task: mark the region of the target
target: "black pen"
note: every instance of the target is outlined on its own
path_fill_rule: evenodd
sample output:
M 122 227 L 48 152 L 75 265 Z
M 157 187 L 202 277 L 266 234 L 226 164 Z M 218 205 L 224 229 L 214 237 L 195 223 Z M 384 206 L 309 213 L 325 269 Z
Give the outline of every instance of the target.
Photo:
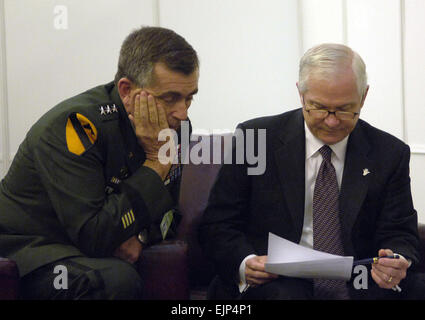
M 353 266 L 360 265 L 374 264 L 378 262 L 378 260 L 383 258 L 392 259 L 399 259 L 399 255 L 394 255 L 392 256 L 385 256 L 369 258 L 367 259 L 357 260 L 353 262 Z

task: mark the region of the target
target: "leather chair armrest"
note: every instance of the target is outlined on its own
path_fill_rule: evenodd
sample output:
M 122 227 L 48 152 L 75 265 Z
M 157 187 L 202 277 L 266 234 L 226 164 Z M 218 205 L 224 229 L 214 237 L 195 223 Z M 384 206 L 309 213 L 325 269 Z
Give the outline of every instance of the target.
M 0 258 L 0 300 L 14 300 L 18 298 L 19 280 L 19 274 L 17 266 L 15 262 L 11 260 L 3 258 Z
M 420 239 L 419 248 L 420 260 L 418 266 L 417 264 L 417 269 L 422 272 L 425 272 L 425 224 L 419 223 L 418 227 L 419 235 L 419 241 Z
M 150 300 L 184 300 L 189 299 L 190 293 L 188 270 L 188 249 L 186 241 L 176 240 L 169 240 L 149 247 L 143 250 L 140 258 L 136 265 L 143 281 L 143 298 Z

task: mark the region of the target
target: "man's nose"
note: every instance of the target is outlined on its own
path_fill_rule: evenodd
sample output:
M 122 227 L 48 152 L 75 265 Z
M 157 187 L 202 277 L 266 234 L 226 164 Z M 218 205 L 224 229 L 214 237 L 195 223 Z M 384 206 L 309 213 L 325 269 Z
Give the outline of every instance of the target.
M 327 117 L 325 119 L 325 123 L 326 123 L 328 127 L 335 127 L 339 125 L 340 124 L 340 120 L 336 117 L 335 113 L 329 113 Z
M 173 116 L 178 119 L 181 120 L 186 120 L 188 116 L 188 107 L 186 104 L 185 100 L 181 100 L 183 101 L 178 101 L 180 102 L 176 105 L 176 109 L 174 113 L 173 111 Z

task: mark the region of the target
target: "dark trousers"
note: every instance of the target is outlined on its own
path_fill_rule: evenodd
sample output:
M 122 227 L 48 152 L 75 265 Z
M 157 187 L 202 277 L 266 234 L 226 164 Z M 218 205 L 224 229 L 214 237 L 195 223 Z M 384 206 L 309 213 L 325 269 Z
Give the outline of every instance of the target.
M 54 262 L 37 269 L 27 275 L 21 279 L 20 298 L 27 300 L 49 300 L 53 299 L 64 300 L 94 300 L 106 299 L 129 300 L 141 298 L 141 279 L 136 269 L 132 264 L 117 258 L 101 258 L 71 257 Z
M 218 275 L 210 285 L 208 292 L 207 299 L 214 300 L 310 300 L 314 299 L 313 281 L 304 279 L 295 278 L 281 277 L 259 286 L 250 288 L 240 295 L 237 285 L 225 283 Z M 425 300 L 425 274 L 414 272 L 408 272 L 408 276 L 400 283 L 401 292 L 379 288 L 369 275 L 367 289 L 355 289 L 351 282 L 347 283 L 351 300 Z

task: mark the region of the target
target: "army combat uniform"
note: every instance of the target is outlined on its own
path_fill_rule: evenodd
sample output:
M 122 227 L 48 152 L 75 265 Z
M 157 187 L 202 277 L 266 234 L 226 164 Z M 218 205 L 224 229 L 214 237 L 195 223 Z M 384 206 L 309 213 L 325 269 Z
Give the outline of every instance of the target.
M 139 145 L 115 85 L 110 83 L 92 89 L 62 102 L 45 114 L 30 130 L 20 147 L 7 174 L 0 184 L 0 256 L 5 256 L 17 262 L 21 278 L 39 268 L 74 256 L 78 259 L 93 258 L 119 259 L 111 258 L 115 249 L 129 238 L 142 232 L 151 243 L 161 240 L 160 224 L 165 214 L 169 217 L 177 202 L 181 169 L 179 165 L 173 165 L 165 183 L 152 169 L 142 166 L 146 155 Z M 119 277 L 124 272 L 116 272 L 115 277 Z M 88 268 L 80 264 L 80 269 Z

